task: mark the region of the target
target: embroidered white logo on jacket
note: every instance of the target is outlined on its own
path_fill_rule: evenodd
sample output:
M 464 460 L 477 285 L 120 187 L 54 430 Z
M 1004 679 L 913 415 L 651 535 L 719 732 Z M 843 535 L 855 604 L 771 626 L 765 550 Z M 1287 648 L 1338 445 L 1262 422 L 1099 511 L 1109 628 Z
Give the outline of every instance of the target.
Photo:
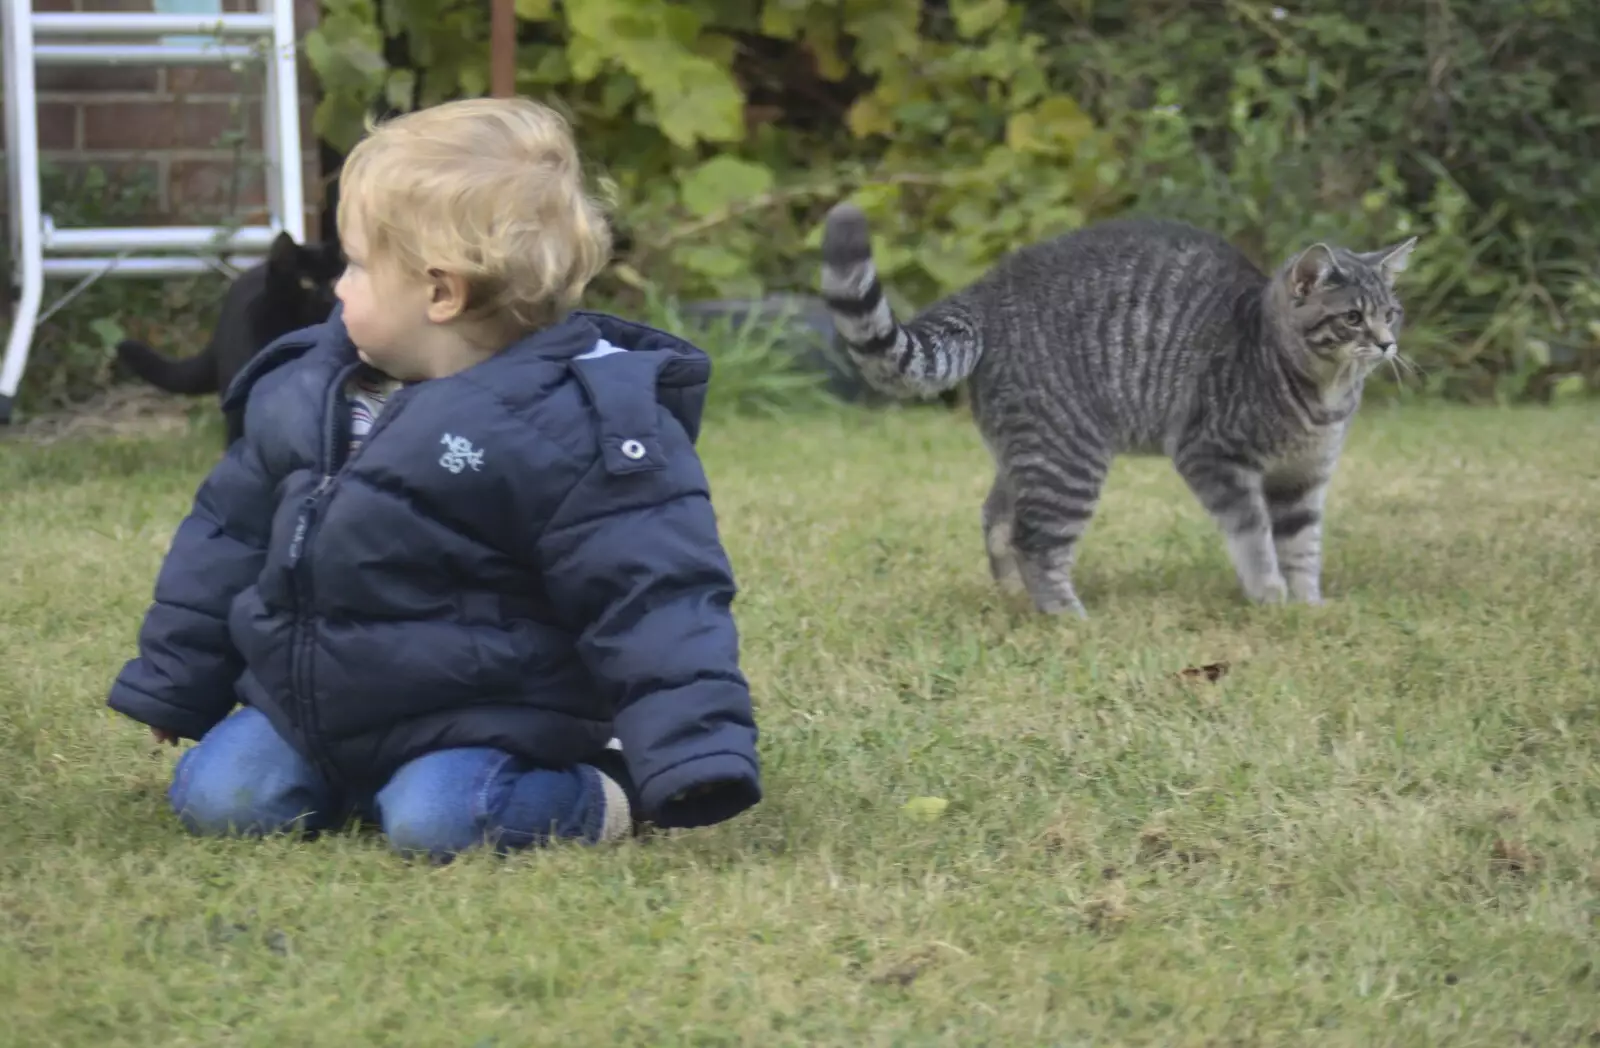
M 474 471 L 480 470 L 483 462 L 483 451 L 473 447 L 469 439 L 451 435 L 447 433 L 441 436 L 441 442 L 447 449 L 438 461 L 441 466 L 453 473 L 460 474 L 469 464 Z

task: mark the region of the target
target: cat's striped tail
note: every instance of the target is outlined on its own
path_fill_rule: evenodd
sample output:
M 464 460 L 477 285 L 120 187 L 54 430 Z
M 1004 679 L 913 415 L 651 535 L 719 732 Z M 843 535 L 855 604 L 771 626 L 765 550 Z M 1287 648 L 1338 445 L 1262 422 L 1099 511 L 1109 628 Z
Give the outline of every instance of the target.
M 884 394 L 905 398 L 927 398 L 952 389 L 972 374 L 983 352 L 978 322 L 958 293 L 942 300 L 904 326 L 896 320 L 879 280 L 872 256 L 870 237 L 866 216 L 852 204 L 836 205 L 827 216 L 822 247 L 823 259 L 821 289 L 837 330 L 866 381 Z

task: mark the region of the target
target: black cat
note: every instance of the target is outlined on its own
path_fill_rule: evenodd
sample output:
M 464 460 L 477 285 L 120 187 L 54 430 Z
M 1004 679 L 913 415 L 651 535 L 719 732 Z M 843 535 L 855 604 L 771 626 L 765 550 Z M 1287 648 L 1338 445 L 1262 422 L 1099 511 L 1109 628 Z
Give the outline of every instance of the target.
M 325 321 L 335 304 L 334 286 L 344 266 L 338 245 L 330 243 L 300 245 L 287 233 L 280 233 L 272 244 L 266 260 L 240 273 L 225 293 L 217 324 L 205 349 L 192 357 L 174 358 L 161 355 L 144 342 L 126 339 L 115 348 L 120 362 L 137 377 L 167 392 L 188 395 L 225 393 L 234 376 L 257 353 L 283 334 Z M 230 445 L 242 435 L 243 412 L 226 412 L 226 441 Z

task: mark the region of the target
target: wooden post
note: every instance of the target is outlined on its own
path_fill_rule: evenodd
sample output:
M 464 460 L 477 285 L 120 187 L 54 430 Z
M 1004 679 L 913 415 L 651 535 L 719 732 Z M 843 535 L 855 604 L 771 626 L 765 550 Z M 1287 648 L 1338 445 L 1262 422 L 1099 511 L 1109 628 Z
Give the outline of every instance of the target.
M 515 0 L 492 0 L 491 15 L 491 51 L 490 90 L 493 97 L 508 98 L 515 94 L 516 38 Z

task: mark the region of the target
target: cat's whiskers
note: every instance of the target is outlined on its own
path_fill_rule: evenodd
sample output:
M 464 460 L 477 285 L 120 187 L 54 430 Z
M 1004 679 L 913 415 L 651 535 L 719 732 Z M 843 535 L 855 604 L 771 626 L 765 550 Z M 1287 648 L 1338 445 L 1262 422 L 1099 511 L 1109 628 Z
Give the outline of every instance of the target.
M 1388 361 L 1394 374 L 1397 383 L 1403 385 L 1407 377 L 1414 377 L 1420 380 L 1425 380 L 1425 371 L 1411 359 L 1397 352 Z

